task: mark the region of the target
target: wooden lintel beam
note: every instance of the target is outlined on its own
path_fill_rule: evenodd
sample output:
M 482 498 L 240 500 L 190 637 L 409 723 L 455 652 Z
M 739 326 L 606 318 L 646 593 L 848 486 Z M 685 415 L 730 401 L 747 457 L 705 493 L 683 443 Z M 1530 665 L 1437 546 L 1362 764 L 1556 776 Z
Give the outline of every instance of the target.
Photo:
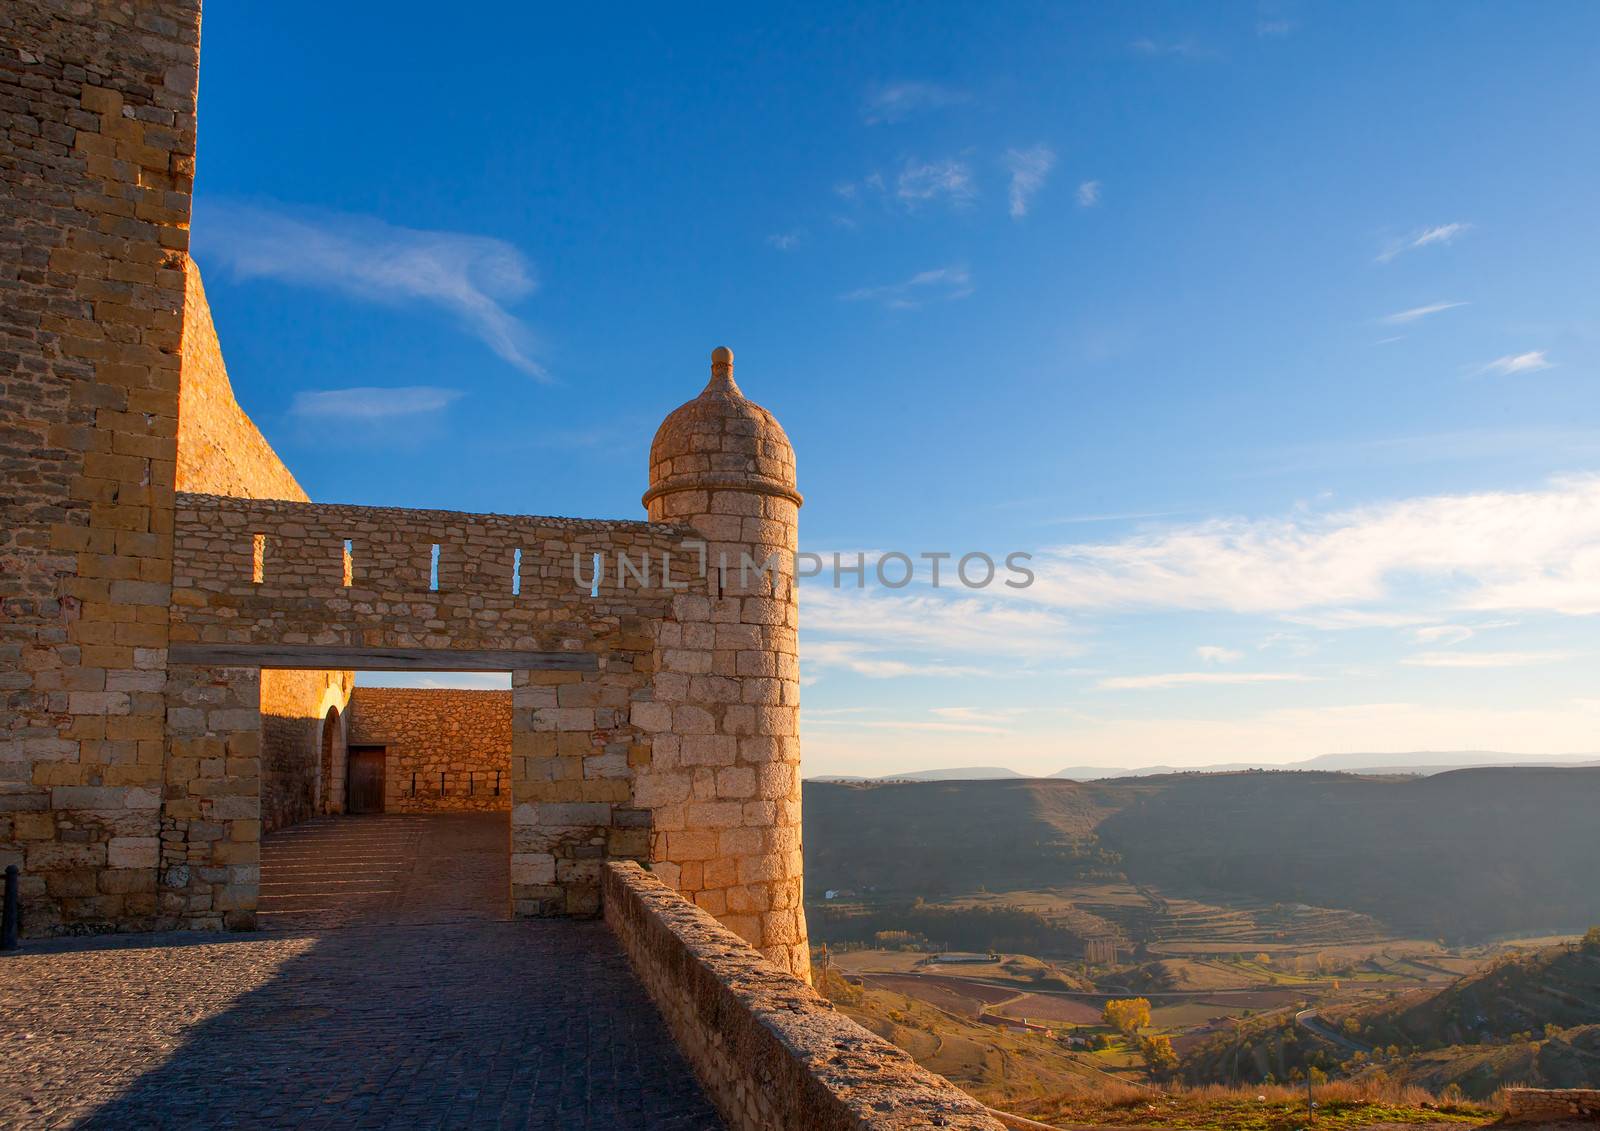
M 169 663 L 219 667 L 251 667 L 305 670 L 430 671 L 512 671 L 516 670 L 593 671 L 599 667 L 595 654 L 583 652 L 543 652 L 512 650 L 480 650 L 340 647 L 307 645 L 262 645 L 202 643 L 176 643 L 169 647 Z

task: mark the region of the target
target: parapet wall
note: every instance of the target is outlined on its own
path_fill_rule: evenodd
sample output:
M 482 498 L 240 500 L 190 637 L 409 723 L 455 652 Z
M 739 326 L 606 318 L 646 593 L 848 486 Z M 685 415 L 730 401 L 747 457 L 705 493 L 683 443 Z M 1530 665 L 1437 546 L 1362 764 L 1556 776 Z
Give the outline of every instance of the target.
M 351 699 L 349 741 L 353 745 L 380 745 L 386 748 L 385 783 L 385 811 L 393 812 L 508 811 L 511 807 L 512 694 L 510 690 L 357 687 Z
M 717 921 L 633 863 L 607 863 L 603 880 L 603 913 L 691 1066 L 729 1126 L 736 1129 L 794 1128 L 798 1131 L 892 1131 L 931 1127 L 1000 1131 L 1002 1127 L 978 1101 L 916 1064 L 909 1055 L 840 1014 L 805 982 L 773 965 Z
M 1600 1117 L 1600 1089 L 1553 1089 L 1511 1088 L 1504 1091 L 1506 1121 L 1524 1123 L 1551 1123 L 1578 1120 L 1594 1120 Z

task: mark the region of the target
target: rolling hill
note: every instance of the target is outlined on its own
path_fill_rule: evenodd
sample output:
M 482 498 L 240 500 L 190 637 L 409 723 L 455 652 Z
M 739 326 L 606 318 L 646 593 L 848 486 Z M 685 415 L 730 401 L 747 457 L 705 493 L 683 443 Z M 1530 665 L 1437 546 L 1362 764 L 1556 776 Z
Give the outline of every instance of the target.
M 1496 768 L 1455 771 L 1419 778 L 1370 777 L 1342 773 L 1281 771 L 1175 775 L 1090 782 L 1050 779 L 885 783 L 805 783 L 805 841 L 807 886 L 918 896 L 980 890 L 995 892 L 1065 884 L 1084 868 L 1121 868 L 1134 883 L 1156 885 L 1167 896 L 1203 898 L 1208 895 L 1349 909 L 1375 917 L 1399 932 L 1471 942 L 1508 934 L 1580 929 L 1600 919 L 1600 838 L 1593 835 L 1600 804 L 1600 768 Z

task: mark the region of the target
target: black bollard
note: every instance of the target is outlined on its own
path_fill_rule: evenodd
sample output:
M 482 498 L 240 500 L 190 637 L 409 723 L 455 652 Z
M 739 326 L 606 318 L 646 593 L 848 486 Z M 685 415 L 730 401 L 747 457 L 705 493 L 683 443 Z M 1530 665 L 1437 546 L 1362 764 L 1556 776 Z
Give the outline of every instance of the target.
M 18 940 L 20 924 L 19 869 L 13 864 L 5 868 L 3 911 L 0 915 L 0 950 L 16 950 L 20 944 Z

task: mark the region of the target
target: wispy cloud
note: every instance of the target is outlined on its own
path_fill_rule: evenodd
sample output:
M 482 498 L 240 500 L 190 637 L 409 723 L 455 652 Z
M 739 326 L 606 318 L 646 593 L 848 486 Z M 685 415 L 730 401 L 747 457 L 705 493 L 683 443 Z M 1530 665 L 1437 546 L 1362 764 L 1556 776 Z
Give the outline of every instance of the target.
M 895 188 L 895 196 L 909 208 L 941 198 L 953 205 L 960 206 L 971 202 L 977 193 L 970 168 L 965 162 L 954 158 L 931 162 L 908 162 L 897 177 Z
M 1510 375 L 1520 373 L 1537 371 L 1553 367 L 1553 363 L 1548 360 L 1544 350 L 1535 350 L 1516 355 L 1507 355 L 1496 359 L 1480 367 L 1476 372 L 1482 374 Z
M 1213 49 L 1199 45 L 1190 40 L 1164 42 L 1146 38 L 1140 38 L 1130 43 L 1129 48 L 1137 54 L 1153 57 L 1173 57 L 1191 59 L 1205 59 L 1216 58 L 1218 53 Z
M 1235 662 L 1243 658 L 1243 652 L 1221 646 L 1211 645 L 1202 645 L 1195 648 L 1196 656 L 1207 664 Z
M 953 665 L 938 660 L 902 659 L 882 646 L 852 641 L 829 641 L 809 641 L 805 646 L 802 662 L 805 668 L 824 667 L 840 668 L 869 678 L 928 677 L 972 677 L 987 674 L 983 669 L 968 665 Z
M 862 116 L 865 123 L 871 125 L 896 123 L 916 113 L 970 102 L 970 94 L 955 88 L 927 82 L 901 81 L 881 85 L 869 91 L 864 101 Z
M 1257 21 L 1255 30 L 1258 37 L 1265 38 L 1285 38 L 1293 31 L 1294 25 L 1291 21 L 1284 19 L 1268 19 L 1264 18 Z
M 1020 219 L 1026 215 L 1031 198 L 1042 187 L 1056 161 L 1055 153 L 1045 144 L 1037 144 L 1026 150 L 1010 149 L 1005 156 L 1005 164 L 1011 175 L 1009 191 L 1009 211 L 1013 219 Z
M 374 420 L 431 413 L 444 409 L 464 394 L 459 390 L 430 386 L 409 386 L 405 387 L 356 387 L 334 390 L 297 392 L 294 396 L 289 412 L 296 416 L 314 419 Z
M 961 706 L 931 708 L 933 714 L 952 721 L 970 723 L 997 723 L 1007 721 L 1008 715 L 1004 713 Z
M 766 243 L 777 250 L 785 252 L 793 250 L 801 245 L 805 239 L 805 233 L 803 229 L 795 229 L 787 232 L 772 234 L 766 237 Z
M 1302 511 L 1285 518 L 1216 520 L 1143 532 L 1121 541 L 1060 546 L 1035 554 L 1036 584 L 1015 597 L 1060 608 L 1130 608 L 1205 609 L 1276 614 L 1314 627 L 1415 626 L 1440 620 L 1401 599 L 1407 589 L 1423 584 L 1436 608 L 1492 610 L 1534 609 L 1579 616 L 1600 612 L 1600 475 L 1559 476 L 1540 489 L 1417 497 L 1328 513 Z
M 1557 662 L 1571 658 L 1568 652 L 1546 651 L 1542 652 L 1424 652 L 1407 657 L 1401 662 L 1413 666 L 1444 668 L 1496 668 L 1529 666 Z
M 948 301 L 966 298 L 974 292 L 968 268 L 959 264 L 921 272 L 900 283 L 863 287 L 840 296 L 843 301 L 864 301 L 877 302 L 893 309 L 915 309 L 931 301 Z
M 506 362 L 539 380 L 549 379 L 534 357 L 531 331 L 505 307 L 531 294 L 536 284 L 530 264 L 515 246 L 496 238 L 457 232 L 402 227 L 368 216 L 214 201 L 196 203 L 193 230 L 197 257 L 224 264 L 240 279 L 266 278 L 317 289 L 338 291 L 369 301 L 399 306 L 435 306 L 448 312 Z
M 1422 229 L 1388 243 L 1376 258 L 1380 262 L 1389 262 L 1404 253 L 1434 245 L 1448 245 L 1458 236 L 1471 229 L 1472 224 L 1463 222 L 1453 222 Z
M 1282 682 L 1304 682 L 1311 677 L 1294 673 L 1250 673 L 1183 672 L 1136 676 L 1108 677 L 1097 682 L 1099 688 L 1111 690 L 1132 690 L 1165 689 L 1178 686 L 1199 684 L 1214 685 L 1235 685 Z
M 1413 634 L 1416 641 L 1421 644 L 1448 645 L 1462 642 L 1474 636 L 1474 629 L 1465 625 L 1449 624 L 1422 626 L 1415 629 Z
M 1076 193 L 1076 201 L 1079 207 L 1089 208 L 1097 206 L 1101 200 L 1102 184 L 1097 180 L 1090 180 L 1079 183 Z
M 1430 315 L 1469 304 L 1465 302 L 1440 302 L 1397 312 L 1382 317 L 1379 321 L 1384 324 L 1393 325 L 1410 323 L 1426 317 Z

